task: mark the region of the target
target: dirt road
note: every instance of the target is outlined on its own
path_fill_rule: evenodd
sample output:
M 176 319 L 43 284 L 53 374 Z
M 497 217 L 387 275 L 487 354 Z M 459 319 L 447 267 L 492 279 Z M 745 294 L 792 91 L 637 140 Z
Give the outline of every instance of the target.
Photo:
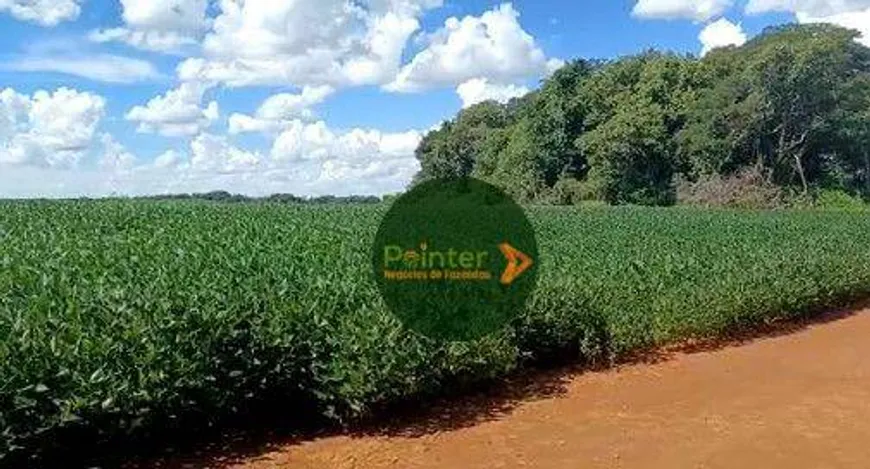
M 289 444 L 231 466 L 250 469 L 281 468 L 317 469 L 440 468 L 765 468 L 870 468 L 870 310 L 851 315 L 837 316 L 786 335 L 763 338 L 713 351 L 678 353 L 652 364 L 637 364 L 607 371 L 537 378 L 535 386 L 521 385 L 521 395 L 480 398 L 431 410 L 431 415 L 416 418 L 416 424 L 405 424 L 360 436 L 340 436 Z

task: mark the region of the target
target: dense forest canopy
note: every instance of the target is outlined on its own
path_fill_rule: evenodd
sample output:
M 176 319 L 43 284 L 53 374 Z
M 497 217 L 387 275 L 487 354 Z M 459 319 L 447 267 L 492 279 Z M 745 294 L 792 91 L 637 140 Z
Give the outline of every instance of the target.
M 575 60 L 556 72 L 536 91 L 503 105 L 489 101 L 467 108 L 424 138 L 416 152 L 422 168 L 416 180 L 473 176 L 501 186 L 524 202 L 567 203 L 579 200 L 601 200 L 613 203 L 664 205 L 675 203 L 678 181 L 697 181 L 713 177 L 726 178 L 751 168 L 764 175 L 764 182 L 800 194 L 819 188 L 840 190 L 870 198 L 870 49 L 856 42 L 857 32 L 827 24 L 778 26 L 767 30 L 744 46 L 716 49 L 702 58 L 653 51 L 609 61 Z

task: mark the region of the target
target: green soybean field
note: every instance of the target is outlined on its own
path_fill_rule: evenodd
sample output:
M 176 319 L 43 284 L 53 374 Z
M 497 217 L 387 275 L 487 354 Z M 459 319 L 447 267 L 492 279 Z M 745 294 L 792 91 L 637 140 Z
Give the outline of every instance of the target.
M 229 204 L 183 201 L 0 201 L 0 461 L 26 461 L 53 452 L 156 435 L 168 428 L 193 430 L 241 414 L 273 409 L 287 425 L 305 427 L 312 418 L 348 423 L 396 403 L 454 393 L 530 366 L 560 362 L 607 364 L 638 351 L 690 339 L 716 338 L 777 321 L 799 318 L 869 296 L 870 290 L 870 219 L 863 212 L 807 211 L 754 212 L 673 208 L 528 208 L 540 249 L 539 285 L 517 320 L 502 331 L 472 342 L 438 342 L 407 331 L 380 299 L 371 271 L 371 245 L 386 205 L 341 205 Z

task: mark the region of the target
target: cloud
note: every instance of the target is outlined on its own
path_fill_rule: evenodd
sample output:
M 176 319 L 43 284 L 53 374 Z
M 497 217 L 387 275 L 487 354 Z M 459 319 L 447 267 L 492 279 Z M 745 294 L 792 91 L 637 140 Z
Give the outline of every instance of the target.
M 316 182 L 320 183 L 333 182 L 337 184 L 345 184 L 350 181 L 357 181 L 362 188 L 360 193 L 380 195 L 399 191 L 405 187 L 405 183 L 397 184 L 398 181 L 410 181 L 419 170 L 419 166 L 416 160 L 404 159 L 393 159 L 395 160 L 351 162 L 336 160 L 329 160 L 322 165 L 320 176 Z M 374 189 L 379 187 L 392 187 L 392 189 Z
M 632 12 L 635 17 L 651 19 L 688 19 L 700 22 L 704 22 L 721 15 L 734 5 L 734 0 L 638 0 Z
M 712 50 L 716 48 L 730 46 L 740 46 L 746 43 L 747 36 L 740 24 L 735 24 L 724 18 L 709 24 L 699 33 L 699 39 L 702 44 L 702 49 L 701 56 L 705 55 Z
M 97 132 L 106 108 L 105 99 L 94 94 L 62 88 L 54 92 L 37 91 L 31 97 L 8 88 L 0 94 L 0 197 L 67 197 L 199 192 L 219 189 L 254 195 L 288 192 L 304 195 L 384 194 L 399 191 L 408 184 L 419 169 L 414 153 L 423 135 L 420 131 L 384 132 L 374 129 L 355 128 L 345 131 L 332 129 L 323 122 L 288 121 L 268 153 L 238 147 L 229 137 L 200 131 L 190 142 L 186 150 L 169 150 L 149 160 L 136 155 L 110 134 Z M 183 84 L 132 113 L 156 130 L 171 125 L 183 126 L 192 121 L 195 127 L 204 111 L 195 103 L 201 100 L 204 89 Z M 326 96 L 328 90 L 310 90 L 294 96 L 299 99 L 281 98 L 273 111 L 265 102 L 261 115 L 279 120 L 288 117 L 287 108 L 303 109 L 301 102 L 314 96 Z
M 287 127 L 275 140 L 272 150 L 272 157 L 274 161 L 339 160 L 347 162 L 365 160 L 369 161 L 398 158 L 413 158 L 414 152 L 422 138 L 422 134 L 416 130 L 402 133 L 383 133 L 377 130 L 356 128 L 346 132 L 334 132 L 322 121 L 311 123 L 296 120 L 289 123 Z
M 13 59 L 0 66 L 4 70 L 20 72 L 41 72 L 58 73 L 86 78 L 95 81 L 118 84 L 127 84 L 158 79 L 162 76 L 151 63 L 143 60 L 108 54 L 82 55 L 70 54 L 52 54 L 50 55 L 29 55 Z
M 337 162 L 262 169 L 256 171 L 221 173 L 195 171 L 185 167 L 168 169 L 147 165 L 138 166 L 129 171 L 109 172 L 96 168 L 73 170 L 30 167 L 13 167 L 0 172 L 0 198 L 133 196 L 140 195 L 195 193 L 223 190 L 254 196 L 264 196 L 277 193 L 290 193 L 306 196 L 331 195 L 382 195 L 403 191 L 419 168 L 414 160 L 392 160 L 384 162 L 366 163 L 356 165 Z
M 203 133 L 196 137 L 191 143 L 191 168 L 198 171 L 225 173 L 241 172 L 256 168 L 260 163 L 261 157 L 258 153 L 242 150 L 230 144 L 226 137 Z
M 835 14 L 830 16 L 814 17 L 808 14 L 800 12 L 797 15 L 798 21 L 802 23 L 829 23 L 856 30 L 860 32 L 863 36 L 858 41 L 870 48 L 870 7 L 862 11 L 858 11 Z
M 164 95 L 155 97 L 143 106 L 136 106 L 129 111 L 126 116 L 127 120 L 139 123 L 138 131 L 142 133 L 156 133 L 167 137 L 191 136 L 201 133 L 219 118 L 219 110 L 217 101 L 212 101 L 204 109 L 200 106 L 209 85 L 193 82 L 181 83 L 177 88 L 167 91 Z
M 66 88 L 60 88 L 52 93 L 44 90 L 37 91 L 31 96 L 20 94 L 8 88 L 0 92 L 0 121 L 3 125 L 0 129 L 0 165 L 67 166 L 75 165 L 86 153 L 91 145 L 98 126 L 105 113 L 105 99 L 97 95 Z
M 101 137 L 101 142 L 103 149 L 103 154 L 99 162 L 99 167 L 109 172 L 127 171 L 133 168 L 138 159 L 121 144 L 115 140 L 113 136 L 105 132 Z
M 479 16 L 467 16 L 461 19 L 450 17 L 443 27 L 429 37 L 428 46 L 414 57 L 411 62 L 403 67 L 394 81 L 386 86 L 388 90 L 400 92 L 414 92 L 441 86 L 454 86 L 475 78 L 486 78 L 495 82 L 505 83 L 536 76 L 544 75 L 562 63 L 553 59 L 549 60 L 533 38 L 519 24 L 519 13 L 507 2 Z
M 381 195 L 401 191 L 408 185 L 420 167 L 413 153 L 423 134 L 416 131 L 386 133 L 371 129 L 355 129 L 345 132 L 334 131 L 321 122 L 309 124 L 297 121 L 290 126 L 294 129 L 283 133 L 284 139 L 276 143 L 270 155 L 237 147 L 225 136 L 202 133 L 192 140 L 186 152 L 167 151 L 150 162 L 141 162 L 108 135 L 102 138 L 104 154 L 97 166 L 61 170 L 57 168 L 20 165 L 5 167 L 0 173 L 0 197 L 63 197 L 184 193 L 223 190 L 257 196 L 279 193 L 292 193 L 300 195 L 341 195 L 362 194 Z
M 364 0 L 351 2 L 343 0 L 297 1 L 278 2 L 231 0 L 220 0 L 220 13 L 214 20 L 212 29 L 203 42 L 204 57 L 192 58 L 179 65 L 178 74 L 182 80 L 200 80 L 220 82 L 232 86 L 277 85 L 308 86 L 329 85 L 337 87 L 381 84 L 391 79 L 399 68 L 406 43 L 413 33 L 419 29 L 419 18 L 425 10 L 440 6 L 443 0 Z
M 234 134 L 249 132 L 277 132 L 287 126 L 292 120 L 299 119 L 311 120 L 314 116 L 311 107 L 324 101 L 334 90 L 329 86 L 319 86 L 315 87 L 306 87 L 298 94 L 283 93 L 274 95 L 264 101 L 253 116 L 236 113 L 229 117 L 229 133 Z
M 55 26 L 63 21 L 75 19 L 79 16 L 81 9 L 80 4 L 84 0 L 0 0 L 0 12 L 7 12 L 17 19 L 24 21 L 34 22 L 44 26 Z
M 378 195 L 400 191 L 407 186 L 420 167 L 414 153 L 423 136 L 421 132 L 414 130 L 392 133 L 371 129 L 356 128 L 345 131 L 330 129 L 324 121 L 309 123 L 297 120 L 289 123 L 287 127 L 275 140 L 268 161 L 261 161 L 260 173 L 266 181 L 276 182 L 285 178 L 299 186 L 282 192 L 321 194 L 327 193 L 344 194 L 373 194 Z
M 120 41 L 141 49 L 163 52 L 178 52 L 186 46 L 196 45 L 210 25 L 210 20 L 207 15 L 208 0 L 120 0 L 125 27 L 121 27 L 92 31 L 89 36 L 92 41 L 101 42 Z
M 167 151 L 156 157 L 153 163 L 153 167 L 162 169 L 167 168 L 173 168 L 177 167 L 181 164 L 183 159 L 182 155 L 178 152 L 174 150 L 167 150 Z
M 460 84 L 457 88 L 457 92 L 463 103 L 463 109 L 485 101 L 493 100 L 503 104 L 508 102 L 513 98 L 520 97 L 526 94 L 530 91 L 526 86 L 506 85 L 491 83 L 486 78 L 475 78 Z
M 76 180 L 80 174 L 100 174 L 100 179 L 98 186 L 103 188 L 103 195 L 115 195 L 122 194 L 125 190 L 126 176 L 134 171 L 138 159 L 120 143 L 116 141 L 112 135 L 105 133 L 100 137 L 102 153 L 98 160 L 96 170 L 89 171 L 80 169 L 68 170 L 67 173 L 75 174 L 75 178 L 70 179 Z M 58 174 L 51 171 L 49 173 Z
M 862 34 L 861 42 L 870 47 L 870 0 L 749 0 L 745 10 L 749 14 L 759 14 L 778 11 L 794 13 L 799 23 L 829 23 L 856 30 Z
M 749 0 L 746 7 L 746 12 L 750 14 L 758 14 L 778 11 L 783 12 L 801 13 L 801 14 L 816 18 L 827 17 L 847 13 L 852 13 L 870 9 L 870 0 Z
M 183 35 L 173 32 L 138 30 L 127 28 L 111 28 L 109 29 L 91 31 L 87 36 L 91 41 L 99 43 L 114 42 L 122 42 L 139 49 L 168 53 L 178 53 L 186 46 L 194 46 L 198 44 L 197 40 L 193 37 Z

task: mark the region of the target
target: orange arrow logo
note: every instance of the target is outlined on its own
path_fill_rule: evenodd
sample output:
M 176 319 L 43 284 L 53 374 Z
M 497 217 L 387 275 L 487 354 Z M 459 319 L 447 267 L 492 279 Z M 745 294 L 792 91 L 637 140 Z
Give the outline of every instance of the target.
M 501 277 L 501 283 L 504 285 L 511 285 L 520 275 L 533 266 L 534 262 L 529 256 L 507 243 L 501 243 L 499 248 L 508 262 L 506 268 Z

